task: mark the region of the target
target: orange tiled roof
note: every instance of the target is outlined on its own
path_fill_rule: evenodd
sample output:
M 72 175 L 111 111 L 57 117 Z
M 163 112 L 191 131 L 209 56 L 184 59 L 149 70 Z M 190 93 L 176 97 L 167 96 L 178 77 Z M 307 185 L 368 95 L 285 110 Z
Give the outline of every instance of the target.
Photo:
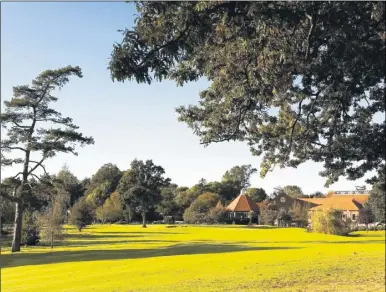
M 311 203 L 317 204 L 320 205 L 318 204 L 323 204 L 323 202 L 328 198 L 296 198 L 299 200 Z
M 258 205 L 248 196 L 244 194 L 241 194 L 233 200 L 226 208 L 228 210 L 234 212 L 244 212 L 255 211 L 259 211 Z
M 364 196 L 353 196 L 345 195 L 343 196 L 334 196 L 323 199 L 323 200 L 320 205 L 312 208 L 309 210 L 329 209 L 329 208 L 345 210 L 354 211 L 358 211 L 367 200 L 369 196 L 362 195 Z

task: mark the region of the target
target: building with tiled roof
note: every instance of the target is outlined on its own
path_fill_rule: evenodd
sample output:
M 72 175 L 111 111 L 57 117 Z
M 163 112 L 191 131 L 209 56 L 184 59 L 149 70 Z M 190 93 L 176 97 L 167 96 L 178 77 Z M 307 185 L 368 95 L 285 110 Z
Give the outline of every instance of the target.
M 257 223 L 259 223 L 259 208 L 257 204 L 247 195 L 246 195 L 243 190 L 240 195 L 235 198 L 226 208 L 229 212 L 229 216 L 230 220 L 243 222 L 244 221 L 249 221 L 248 215 L 251 211 L 254 212 L 254 218 Z
M 318 206 L 313 207 L 308 210 L 311 212 L 318 210 L 337 209 L 342 211 L 342 219 L 345 220 L 348 218 L 352 220 L 352 221 L 356 221 L 358 217 L 360 208 L 363 208 L 363 204 L 367 202 L 368 198 L 368 195 L 355 195 L 352 194 L 348 195 L 334 195 L 323 199 L 319 201 Z

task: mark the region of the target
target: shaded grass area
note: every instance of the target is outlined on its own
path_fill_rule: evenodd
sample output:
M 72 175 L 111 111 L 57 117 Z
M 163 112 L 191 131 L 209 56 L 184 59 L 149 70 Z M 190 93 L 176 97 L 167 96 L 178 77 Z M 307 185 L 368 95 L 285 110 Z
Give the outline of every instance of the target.
M 244 245 L 222 244 L 210 244 L 193 243 L 189 244 L 178 244 L 165 247 L 161 247 L 150 249 L 129 249 L 107 250 L 68 251 L 55 251 L 42 254 L 38 253 L 31 254 L 23 253 L 15 255 L 7 254 L 2 256 L 2 268 L 29 265 L 34 265 L 51 264 L 69 262 L 78 262 L 108 260 L 115 260 L 132 259 L 184 255 L 207 254 L 226 253 L 244 251 L 273 250 L 296 249 L 300 247 L 249 247 Z
M 78 292 L 97 291 L 236 291 L 384 291 L 385 247 L 385 231 L 357 232 L 347 237 L 309 233 L 300 228 L 268 228 L 262 227 L 246 228 L 242 226 L 178 226 L 171 230 L 162 225 L 151 225 L 145 230 L 139 226 L 117 225 L 101 225 L 88 227 L 81 232 L 67 226 L 65 240 L 52 249 L 45 246 L 26 247 L 19 254 L 11 254 L 6 247 L 1 255 L 2 275 L 2 291 L 74 291 Z

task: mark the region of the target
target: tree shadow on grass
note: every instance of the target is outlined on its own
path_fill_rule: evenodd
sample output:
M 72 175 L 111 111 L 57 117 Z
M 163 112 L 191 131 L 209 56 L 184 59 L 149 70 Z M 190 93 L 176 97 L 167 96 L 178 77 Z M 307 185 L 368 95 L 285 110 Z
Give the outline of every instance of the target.
M 65 235 L 65 239 L 76 240 L 81 240 L 94 239 L 96 240 L 114 238 L 137 238 L 144 237 L 144 235 L 130 234 L 123 234 L 115 233 L 117 234 L 105 233 L 101 233 L 97 234 L 93 233 L 92 234 L 84 233 L 72 233 L 70 234 L 66 233 Z
M 14 267 L 28 265 L 38 265 L 59 263 L 110 260 L 137 259 L 155 257 L 173 256 L 182 255 L 211 254 L 249 251 L 279 250 L 294 249 L 298 249 L 301 247 L 256 247 L 228 244 L 209 244 L 193 243 L 191 244 L 180 244 L 163 247 L 159 247 L 151 249 L 133 249 L 111 250 L 95 250 L 73 251 L 56 251 L 44 253 L 29 253 L 9 254 L 1 255 L 2 268 Z
M 366 244 L 383 243 L 386 241 L 382 240 L 377 240 L 349 241 L 351 240 L 343 241 L 260 241 L 256 240 L 258 241 L 243 242 L 239 242 L 237 243 L 246 244 Z
M 83 240 L 75 241 L 64 241 L 60 242 L 55 246 L 63 246 L 82 247 L 92 245 L 101 245 L 105 244 L 112 245 L 131 244 L 156 243 L 172 243 L 179 242 L 176 240 L 118 240 L 120 241 L 99 240 L 95 239 L 97 240 L 89 240 L 81 241 Z

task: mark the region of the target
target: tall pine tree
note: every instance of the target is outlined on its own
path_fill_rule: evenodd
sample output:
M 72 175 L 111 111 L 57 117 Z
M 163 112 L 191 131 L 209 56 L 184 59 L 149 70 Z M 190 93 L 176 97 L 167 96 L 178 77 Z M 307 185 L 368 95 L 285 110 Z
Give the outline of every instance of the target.
M 11 100 L 4 102 L 5 112 L 1 114 L 1 124 L 6 134 L 2 137 L 1 144 L 2 167 L 21 165 L 21 171 L 14 176 L 13 195 L 1 192 L 2 196 L 16 204 L 13 239 L 12 244 L 12 252 L 20 251 L 23 212 L 25 199 L 30 191 L 29 177 L 41 179 L 37 174 L 39 168 L 48 176 L 44 163 L 48 159 L 53 157 L 58 153 L 72 153 L 76 155 L 75 148 L 76 144 L 85 145 L 94 143 L 93 137 L 86 137 L 81 133 L 77 131 L 78 128 L 69 117 L 62 117 L 61 113 L 52 108 L 50 104 L 55 102 L 59 99 L 52 95 L 53 90 L 61 88 L 69 82 L 69 77 L 73 76 L 82 77 L 82 73 L 79 67 L 69 66 L 55 70 L 48 70 L 43 72 L 32 81 L 32 85 L 17 86 L 13 88 L 13 96 Z M 10 157 L 4 156 L 11 151 Z

